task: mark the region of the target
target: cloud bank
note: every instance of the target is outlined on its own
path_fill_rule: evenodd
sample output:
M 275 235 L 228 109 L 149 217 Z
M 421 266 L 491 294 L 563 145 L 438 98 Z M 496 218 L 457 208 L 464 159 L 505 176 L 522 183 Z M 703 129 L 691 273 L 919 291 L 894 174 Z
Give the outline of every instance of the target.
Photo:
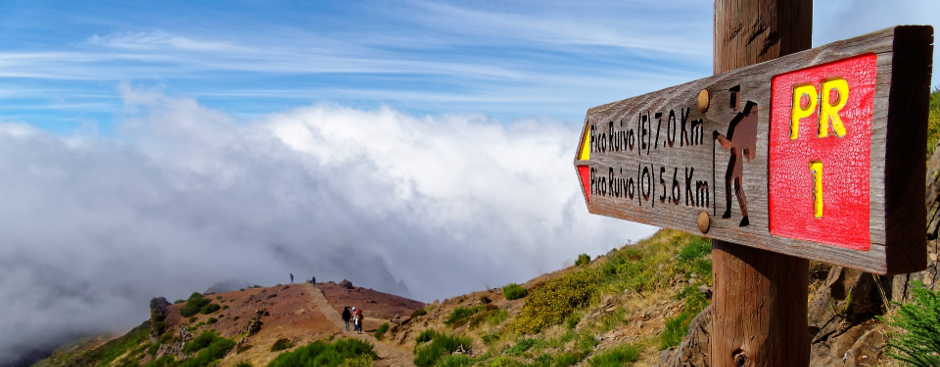
M 147 301 L 154 296 L 181 298 L 221 280 L 234 279 L 262 284 L 286 283 L 288 271 L 303 279 L 315 276 L 321 281 L 347 278 L 360 285 L 408 295 L 426 301 L 521 281 L 571 262 L 578 252 L 597 254 L 651 233 L 650 227 L 589 215 L 585 210 L 571 163 L 579 125 L 537 121 L 500 122 L 469 115 L 415 117 L 390 109 L 362 110 L 326 105 L 294 109 L 247 122 L 202 106 L 192 99 L 168 97 L 162 93 L 123 87 L 119 127 L 114 136 L 76 135 L 62 137 L 20 124 L 0 124 L 0 171 L 5 199 L 0 210 L 0 298 L 6 301 L 0 320 L 0 330 L 17 330 L 0 334 L 0 360 L 13 360 L 33 348 L 77 335 L 129 327 L 147 318 Z

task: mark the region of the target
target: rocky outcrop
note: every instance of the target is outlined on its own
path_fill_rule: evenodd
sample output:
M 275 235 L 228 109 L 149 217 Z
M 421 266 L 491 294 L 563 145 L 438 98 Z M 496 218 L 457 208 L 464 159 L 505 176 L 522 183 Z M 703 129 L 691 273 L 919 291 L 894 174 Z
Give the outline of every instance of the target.
M 898 275 L 894 277 L 892 288 L 892 299 L 899 302 L 907 301 L 911 296 L 910 289 L 915 281 L 923 284 L 928 288 L 936 290 L 940 288 L 940 262 L 938 258 L 940 254 L 940 240 L 938 236 L 940 232 L 940 148 L 937 148 L 927 164 L 926 202 L 927 216 L 928 261 L 927 268 L 923 271 L 914 273 Z
M 171 304 L 163 297 L 155 297 L 150 302 L 150 320 L 151 332 L 150 334 L 152 338 L 156 338 L 163 334 L 166 330 L 166 319 L 169 307 Z
M 891 278 L 846 268 L 831 266 L 826 279 L 815 284 L 811 293 L 808 308 L 808 325 L 812 336 L 811 357 L 814 366 L 841 366 L 848 365 L 859 366 L 870 365 L 880 359 L 884 342 L 881 324 L 874 318 L 884 313 L 888 308 Z M 864 336 L 865 342 L 860 344 Z
M 710 338 L 712 315 L 712 307 L 708 306 L 690 323 L 688 335 L 678 347 L 662 352 L 661 357 L 663 366 L 686 367 L 706 367 L 710 365 L 708 358 L 710 351 Z
M 353 283 L 350 281 L 345 279 L 340 282 L 339 283 L 340 286 L 347 289 L 351 289 L 354 288 Z

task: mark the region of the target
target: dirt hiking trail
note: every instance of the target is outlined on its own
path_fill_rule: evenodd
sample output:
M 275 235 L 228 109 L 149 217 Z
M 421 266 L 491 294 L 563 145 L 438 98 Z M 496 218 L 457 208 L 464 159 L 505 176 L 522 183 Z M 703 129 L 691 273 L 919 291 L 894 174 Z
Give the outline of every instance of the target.
M 398 345 L 377 340 L 372 334 L 364 332 L 360 333 L 345 330 L 343 321 L 341 316 L 329 302 L 321 290 L 313 284 L 305 283 L 304 286 L 309 288 L 310 292 L 304 292 L 309 295 L 311 301 L 317 308 L 338 330 L 338 335 L 345 337 L 354 338 L 368 342 L 372 344 L 380 359 L 376 361 L 376 366 L 380 367 L 387 366 L 395 366 L 414 367 L 413 358 L 412 354 L 406 349 Z

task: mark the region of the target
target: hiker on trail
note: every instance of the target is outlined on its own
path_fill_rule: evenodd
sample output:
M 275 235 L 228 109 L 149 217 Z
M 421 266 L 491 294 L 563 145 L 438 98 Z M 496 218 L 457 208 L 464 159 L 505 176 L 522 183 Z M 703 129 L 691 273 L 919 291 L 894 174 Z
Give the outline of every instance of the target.
M 361 308 L 353 307 L 352 310 L 352 314 L 354 322 L 354 329 L 359 333 L 361 333 L 364 319 L 363 318 L 363 314 Z
M 294 276 L 291 272 L 290 274 L 290 282 L 293 283 L 294 281 Z
M 352 317 L 352 315 L 350 311 L 349 306 L 344 306 L 344 308 L 342 314 L 342 318 L 344 322 L 344 330 L 348 331 L 349 329 L 349 324 L 350 320 Z

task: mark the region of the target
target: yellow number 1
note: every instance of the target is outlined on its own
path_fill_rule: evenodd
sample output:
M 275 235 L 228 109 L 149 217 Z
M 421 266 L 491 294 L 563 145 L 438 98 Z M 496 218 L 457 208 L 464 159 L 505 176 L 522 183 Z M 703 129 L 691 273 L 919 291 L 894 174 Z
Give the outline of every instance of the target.
M 810 163 L 810 169 L 814 176 L 814 187 L 813 191 L 814 199 L 814 216 L 817 218 L 823 218 L 823 165 L 821 161 L 814 161 Z

